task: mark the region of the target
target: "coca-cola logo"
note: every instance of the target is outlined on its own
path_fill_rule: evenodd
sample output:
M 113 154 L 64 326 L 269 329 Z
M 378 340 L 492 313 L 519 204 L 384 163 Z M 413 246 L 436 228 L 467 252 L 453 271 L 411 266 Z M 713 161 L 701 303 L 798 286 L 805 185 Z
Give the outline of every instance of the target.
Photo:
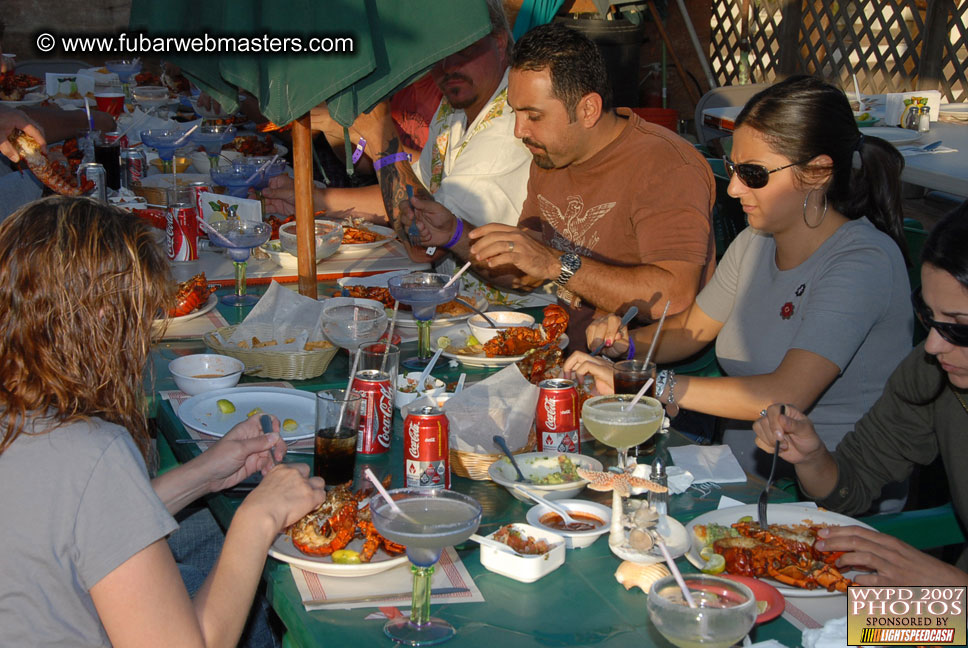
M 167 254 L 170 259 L 173 259 L 175 255 L 174 240 L 174 215 L 169 211 L 166 216 L 166 248 Z
M 419 451 L 420 429 L 419 423 L 416 421 L 412 421 L 409 425 L 407 432 L 409 456 L 415 458 L 419 457 Z
M 544 402 L 544 408 L 546 416 L 545 427 L 549 430 L 553 431 L 557 428 L 556 401 L 551 398 L 546 398 Z
M 393 410 L 392 406 L 393 396 L 392 392 L 388 384 L 380 385 L 380 391 L 379 408 L 381 415 L 381 428 L 377 437 L 377 441 L 383 448 L 390 448 L 392 430 Z

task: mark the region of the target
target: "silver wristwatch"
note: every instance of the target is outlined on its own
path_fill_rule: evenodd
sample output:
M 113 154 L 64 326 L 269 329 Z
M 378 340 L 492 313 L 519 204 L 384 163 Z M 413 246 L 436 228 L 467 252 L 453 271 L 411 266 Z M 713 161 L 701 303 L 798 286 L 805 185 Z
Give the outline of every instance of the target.
M 580 268 L 582 263 L 581 256 L 572 252 L 563 253 L 559 258 L 561 268 L 559 276 L 555 279 L 555 283 L 560 286 L 565 286 L 572 277 Z

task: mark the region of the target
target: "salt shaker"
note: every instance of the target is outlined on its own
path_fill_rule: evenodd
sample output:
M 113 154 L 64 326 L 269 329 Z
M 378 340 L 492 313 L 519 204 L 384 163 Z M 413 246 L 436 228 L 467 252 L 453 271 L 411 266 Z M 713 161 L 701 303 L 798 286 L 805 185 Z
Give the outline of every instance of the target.
M 919 112 L 918 131 L 922 133 L 928 132 L 930 129 L 930 106 L 921 106 Z
M 649 491 L 648 496 L 648 502 L 651 508 L 661 516 L 668 514 L 668 491 L 660 493 Z M 668 486 L 668 481 L 663 460 L 657 453 L 653 461 L 649 480 L 661 486 Z

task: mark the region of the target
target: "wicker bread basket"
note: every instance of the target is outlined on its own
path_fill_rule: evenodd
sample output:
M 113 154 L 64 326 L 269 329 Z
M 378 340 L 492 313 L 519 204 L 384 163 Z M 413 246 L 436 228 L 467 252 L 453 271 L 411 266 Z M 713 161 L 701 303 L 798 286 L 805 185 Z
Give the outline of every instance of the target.
M 459 476 L 476 480 L 489 480 L 488 471 L 491 464 L 505 456 L 503 453 L 491 454 L 485 454 L 460 451 L 452 448 L 449 453 L 451 470 Z M 535 451 L 537 440 L 533 424 L 525 446 L 512 452 L 515 455 Z
M 241 349 L 235 345 L 224 345 L 214 333 L 218 333 L 225 340 L 229 339 L 236 327 L 227 326 L 205 334 L 202 340 L 215 352 L 241 360 L 247 366 L 260 366 L 261 368 L 249 375 L 266 378 L 302 380 L 316 377 L 324 373 L 340 348 L 335 346 L 329 348 L 306 351 L 273 351 L 271 347 L 250 349 Z

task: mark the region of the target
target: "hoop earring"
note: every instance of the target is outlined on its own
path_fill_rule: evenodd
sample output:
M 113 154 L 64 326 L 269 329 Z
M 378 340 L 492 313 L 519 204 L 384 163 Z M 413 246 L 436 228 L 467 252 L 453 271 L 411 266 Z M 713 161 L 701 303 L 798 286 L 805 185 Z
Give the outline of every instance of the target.
M 802 216 L 805 224 L 808 228 L 813 229 L 820 227 L 824 220 L 828 209 L 828 203 L 826 193 L 824 193 L 824 204 L 822 213 L 819 221 L 814 225 L 810 224 L 807 219 L 807 208 L 810 197 L 816 189 L 811 189 L 805 197 L 803 204 Z

